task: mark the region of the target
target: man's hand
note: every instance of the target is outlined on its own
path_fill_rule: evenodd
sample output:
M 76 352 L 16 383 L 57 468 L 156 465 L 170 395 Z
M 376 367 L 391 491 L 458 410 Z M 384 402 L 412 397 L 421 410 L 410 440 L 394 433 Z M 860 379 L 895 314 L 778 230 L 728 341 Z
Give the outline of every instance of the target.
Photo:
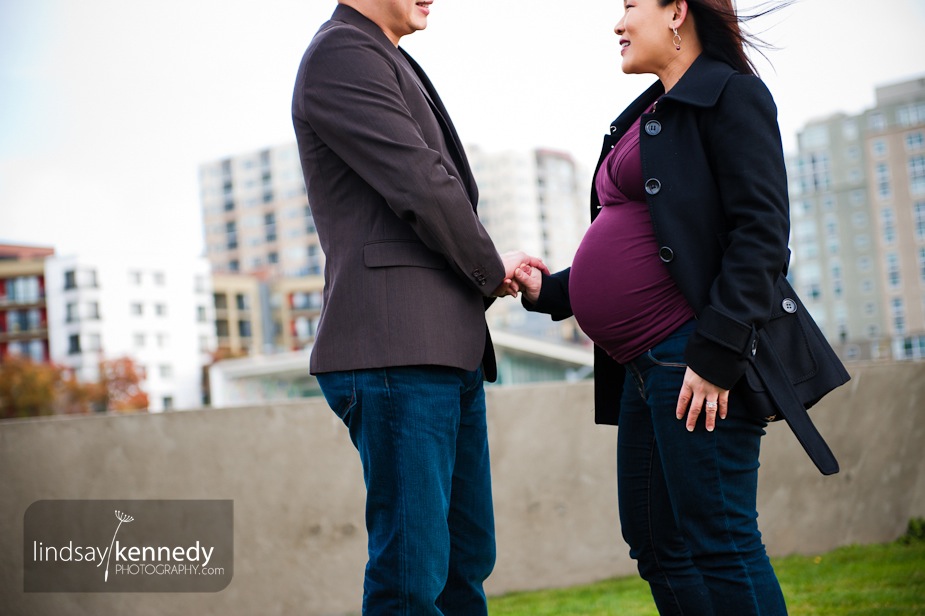
M 520 289 L 520 285 L 515 278 L 515 270 L 524 266 L 549 274 L 549 269 L 540 258 L 531 256 L 521 251 L 512 251 L 501 254 L 501 256 L 505 271 L 505 280 L 492 294 L 496 297 L 502 297 L 510 295 L 516 297 Z

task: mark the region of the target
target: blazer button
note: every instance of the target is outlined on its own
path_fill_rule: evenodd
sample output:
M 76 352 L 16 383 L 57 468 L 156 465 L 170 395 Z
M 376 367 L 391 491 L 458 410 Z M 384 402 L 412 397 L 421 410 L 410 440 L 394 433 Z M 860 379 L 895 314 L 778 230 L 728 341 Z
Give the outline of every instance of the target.
M 666 263 L 673 261 L 674 257 L 673 251 L 669 246 L 664 246 L 659 249 L 659 256 L 662 261 Z
M 783 310 L 791 315 L 797 311 L 797 305 L 795 301 L 791 298 L 787 298 L 783 300 L 782 305 Z
M 659 121 L 655 120 L 651 120 L 645 124 L 645 131 L 648 135 L 653 136 L 658 135 L 661 131 L 661 125 Z
M 654 178 L 651 178 L 646 181 L 645 186 L 646 192 L 650 195 L 656 195 L 661 189 L 661 184 L 659 180 Z

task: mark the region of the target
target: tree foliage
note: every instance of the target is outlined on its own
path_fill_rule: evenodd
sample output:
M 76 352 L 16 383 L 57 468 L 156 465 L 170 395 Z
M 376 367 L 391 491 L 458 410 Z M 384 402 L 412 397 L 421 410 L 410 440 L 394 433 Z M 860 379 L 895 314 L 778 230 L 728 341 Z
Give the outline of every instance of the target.
M 54 364 L 36 363 L 27 358 L 11 356 L 3 359 L 0 365 L 0 419 L 47 416 L 57 414 L 81 414 L 95 412 L 129 412 L 146 410 L 148 406 L 148 397 L 141 387 L 143 376 L 134 361 L 126 357 L 101 361 L 99 367 L 99 379 L 95 382 L 80 382 L 71 370 Z

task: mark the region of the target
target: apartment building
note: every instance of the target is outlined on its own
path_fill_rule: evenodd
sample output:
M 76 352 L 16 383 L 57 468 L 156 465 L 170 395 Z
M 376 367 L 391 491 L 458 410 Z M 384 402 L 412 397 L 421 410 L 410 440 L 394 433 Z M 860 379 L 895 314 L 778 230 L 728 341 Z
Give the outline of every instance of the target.
M 825 333 L 845 358 L 925 359 L 925 77 L 877 88 L 875 107 L 857 115 L 838 114 L 807 124 L 798 136 L 798 152 L 788 159 L 792 218 L 793 276 L 799 292 Z
M 141 367 L 144 377 L 142 388 L 149 396 L 149 411 L 198 408 L 204 403 L 203 371 L 211 362 L 216 347 L 215 320 L 209 264 L 204 258 L 174 258 L 163 255 L 119 255 L 56 256 L 47 258 L 45 284 L 47 297 L 50 351 L 51 360 L 73 370 L 80 380 L 91 381 L 99 379 L 99 361 L 129 356 Z
M 8 244 L 0 244 L 0 362 L 10 356 L 24 356 L 39 364 L 50 360 L 46 299 L 45 258 L 54 254 L 54 248 Z

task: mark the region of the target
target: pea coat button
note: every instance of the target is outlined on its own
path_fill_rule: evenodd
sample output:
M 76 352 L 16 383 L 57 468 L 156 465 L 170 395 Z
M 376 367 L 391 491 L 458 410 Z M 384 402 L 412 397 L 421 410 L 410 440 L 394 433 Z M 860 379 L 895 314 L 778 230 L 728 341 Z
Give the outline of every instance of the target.
M 797 311 L 797 305 L 795 301 L 790 298 L 785 298 L 782 303 L 782 307 L 785 312 L 792 314 Z
M 661 188 L 661 184 L 659 180 L 654 178 L 651 178 L 646 181 L 645 186 L 645 191 L 650 195 L 654 195 L 658 193 Z
M 659 249 L 659 256 L 662 261 L 666 263 L 671 262 L 674 258 L 674 254 L 672 249 L 668 246 L 664 246 Z
M 659 121 L 655 120 L 651 120 L 645 124 L 645 131 L 648 135 L 653 136 L 658 135 L 661 131 L 661 125 Z

